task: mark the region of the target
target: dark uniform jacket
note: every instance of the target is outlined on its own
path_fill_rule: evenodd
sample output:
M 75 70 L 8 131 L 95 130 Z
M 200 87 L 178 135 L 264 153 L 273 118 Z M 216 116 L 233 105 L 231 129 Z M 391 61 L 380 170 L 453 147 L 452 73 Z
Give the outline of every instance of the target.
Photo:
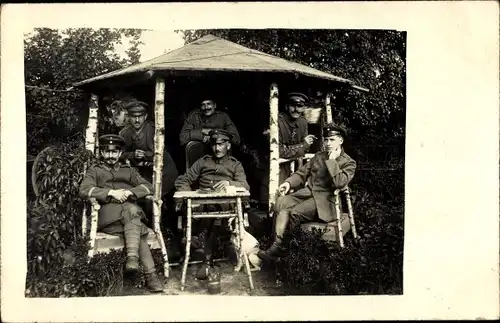
M 280 158 L 293 159 L 305 156 L 305 154 L 308 150 L 310 146 L 303 141 L 308 134 L 308 122 L 302 117 L 294 120 L 287 112 L 281 112 L 278 116 L 279 140 L 279 154 Z M 279 184 L 281 184 L 291 173 L 290 163 L 280 164 Z
M 193 184 L 198 183 L 199 189 L 210 188 L 219 181 L 228 180 L 231 186 L 242 187 L 248 190 L 250 190 L 242 164 L 232 156 L 226 156 L 219 160 L 218 160 L 208 154 L 198 160 L 187 170 L 185 174 L 178 177 L 175 183 L 176 191 L 191 191 Z
M 185 121 L 180 133 L 180 143 L 182 147 L 190 141 L 203 141 L 202 128 L 215 129 L 223 129 L 231 133 L 232 137 L 231 142 L 236 145 L 240 145 L 240 137 L 237 129 L 227 113 L 215 110 L 215 111 L 210 117 L 205 117 L 199 109 L 197 109 L 190 113 Z
M 138 133 L 132 126 L 128 126 L 121 130 L 119 134 L 124 138 L 125 144 L 125 150 L 121 155 L 120 160 L 130 160 L 133 166 L 137 166 L 142 161 L 146 161 L 150 165 L 145 165 L 145 168 L 152 168 L 154 157 L 154 140 L 155 130 L 154 123 L 148 119 L 142 128 Z M 165 149 L 163 159 L 162 194 L 168 193 L 173 188 L 173 184 L 178 175 L 178 171 L 174 161 L 169 152 Z M 152 169 L 145 170 L 141 166 L 140 170 L 141 174 L 149 180 L 152 181 Z M 136 148 L 145 151 L 145 158 L 142 160 L 135 159 L 134 154 Z
M 328 153 L 324 152 L 319 152 L 303 166 L 299 168 L 296 172 L 286 179 L 286 182 L 289 182 L 292 189 L 296 189 L 307 184 L 311 191 L 316 203 L 319 218 L 326 222 L 330 222 L 335 219 L 334 190 L 345 187 L 352 179 L 354 175 L 356 167 L 356 162 L 343 151 L 341 155 L 335 160 L 328 159 Z
M 308 135 L 308 122 L 302 117 L 294 120 L 288 113 L 282 112 L 278 116 L 279 142 L 279 150 L 280 158 L 284 158 L 288 159 L 293 158 L 303 157 L 309 148 L 309 145 L 303 142 L 304 138 Z
M 97 199 L 101 206 L 99 211 L 98 228 L 102 228 L 121 219 L 121 213 L 134 202 L 116 203 L 112 202 L 108 194 L 111 189 L 128 189 L 133 193 L 137 199 L 142 198 L 153 193 L 153 188 L 151 184 L 143 178 L 135 168 L 119 163 L 113 168 L 103 163 L 97 165 L 89 168 L 80 186 L 79 194 L 83 198 L 88 198 L 92 197 Z

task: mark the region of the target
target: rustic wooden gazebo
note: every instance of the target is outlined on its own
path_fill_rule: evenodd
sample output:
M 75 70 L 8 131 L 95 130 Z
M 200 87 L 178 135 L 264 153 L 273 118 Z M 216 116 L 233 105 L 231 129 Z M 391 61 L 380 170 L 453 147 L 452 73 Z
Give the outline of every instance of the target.
M 316 87 L 326 94 L 322 114 L 322 122 L 332 122 L 332 103 L 330 97 L 331 90 L 336 87 L 350 88 L 362 91 L 369 91 L 357 85 L 352 81 L 306 66 L 239 45 L 212 35 L 208 35 L 178 49 L 144 62 L 88 79 L 74 84 L 74 88 L 79 88 L 90 94 L 89 115 L 86 137 L 86 149 L 98 154 L 97 129 L 99 104 L 98 100 L 99 96 L 108 94 L 127 86 L 147 85 L 156 87 L 154 92 L 155 148 L 153 177 L 154 193 L 154 200 L 161 204 L 161 176 L 157 176 L 162 172 L 165 140 L 165 112 L 169 108 L 165 105 L 166 81 L 178 82 L 185 78 L 195 78 L 210 75 L 223 79 L 229 75 L 254 80 L 260 84 L 265 83 L 269 86 L 269 198 L 268 213 L 271 217 L 279 182 L 279 164 L 291 161 L 279 159 L 278 110 L 278 84 L 301 82 Z M 155 229 L 159 229 L 159 221 L 161 209 L 158 204 L 154 209 Z

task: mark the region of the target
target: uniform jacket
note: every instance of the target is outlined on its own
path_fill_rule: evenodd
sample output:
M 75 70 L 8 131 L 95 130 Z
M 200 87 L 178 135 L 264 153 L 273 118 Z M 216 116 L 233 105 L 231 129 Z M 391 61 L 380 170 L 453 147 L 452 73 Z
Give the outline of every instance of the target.
M 133 193 L 137 199 L 142 198 L 153 193 L 153 188 L 151 184 L 143 178 L 135 168 L 119 163 L 116 164 L 114 169 L 103 163 L 89 168 L 80 186 L 79 194 L 83 198 L 87 198 L 94 197 L 102 206 L 99 212 L 98 227 L 101 228 L 107 225 L 120 220 L 121 214 L 130 202 L 126 202 L 121 204 L 117 203 L 112 203 L 108 194 L 111 189 L 128 189 Z
M 238 187 L 243 187 L 248 190 L 250 190 L 242 164 L 236 159 L 230 156 L 226 156 L 219 160 L 209 155 L 207 155 L 197 160 L 187 171 L 185 174 L 178 177 L 175 183 L 176 191 L 191 191 L 193 184 L 198 183 L 199 188 L 210 188 L 219 181 L 225 180 L 229 181 L 230 185 Z
M 240 145 L 240 137 L 237 129 L 227 113 L 216 110 L 210 117 L 205 117 L 198 108 L 190 113 L 185 121 L 180 133 L 180 143 L 182 147 L 190 141 L 203 141 L 202 128 L 217 129 L 223 129 L 231 133 L 232 137 L 231 142 L 236 145 Z
M 279 150 L 280 158 L 284 158 L 288 159 L 293 158 L 303 157 L 308 150 L 310 146 L 303 142 L 304 138 L 308 135 L 308 122 L 302 117 L 295 120 L 287 113 L 281 112 L 278 116 L 279 140 Z
M 132 126 L 128 126 L 120 131 L 120 135 L 125 139 L 125 150 L 121 155 L 120 160 L 130 160 L 133 166 L 136 166 L 141 160 L 135 159 L 134 154 L 135 150 L 138 149 L 145 151 L 145 156 L 144 161 L 149 162 L 150 166 L 152 165 L 154 158 L 154 142 L 155 128 L 152 121 L 147 120 L 142 128 L 138 133 Z M 163 159 L 162 193 L 166 193 L 172 189 L 174 182 L 178 175 L 178 170 L 174 161 L 169 152 L 165 148 Z M 151 180 L 152 180 L 152 171 L 143 172 L 143 168 L 140 168 L 141 174 Z
M 356 167 L 356 162 L 343 151 L 337 159 L 333 160 L 328 159 L 328 153 L 324 152 L 319 152 L 304 165 L 288 178 L 285 182 L 289 182 L 292 189 L 296 189 L 307 184 L 311 191 L 316 203 L 319 218 L 329 223 L 335 219 L 334 190 L 345 187 L 352 179 L 354 175 Z
M 154 140 L 155 128 L 153 122 L 147 119 L 144 124 L 142 129 L 138 132 L 130 125 L 127 126 L 119 132 L 119 135 L 122 136 L 125 142 L 125 150 L 120 158 L 124 160 L 128 159 L 136 161 L 133 155 L 136 149 L 139 149 L 145 151 L 145 160 L 152 162 L 154 157 Z

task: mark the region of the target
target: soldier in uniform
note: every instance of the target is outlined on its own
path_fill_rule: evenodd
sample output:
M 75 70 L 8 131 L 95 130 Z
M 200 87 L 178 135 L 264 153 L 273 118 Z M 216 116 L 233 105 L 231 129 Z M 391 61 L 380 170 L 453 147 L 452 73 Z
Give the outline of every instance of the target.
M 353 178 L 357 163 L 343 151 L 342 144 L 347 132 L 341 127 L 334 124 L 325 125 L 323 130 L 324 140 L 324 151 L 319 152 L 303 166 L 283 182 L 279 187 L 280 195 L 276 203 L 275 241 L 269 249 L 259 252 L 258 256 L 264 260 L 272 260 L 279 252 L 282 242 L 282 237 L 287 228 L 292 229 L 302 223 L 315 221 L 332 222 L 336 217 L 333 192 L 336 189 L 345 187 Z M 291 189 L 299 189 L 288 195 Z
M 178 177 L 175 183 L 176 191 L 191 191 L 193 184 L 197 184 L 199 189 L 208 189 L 221 190 L 228 186 L 243 187 L 248 190 L 250 190 L 242 164 L 233 157 L 227 155 L 227 153 L 231 146 L 231 133 L 226 130 L 218 129 L 210 133 L 210 143 L 213 153 L 212 155 L 207 155 L 199 159 L 187 170 L 185 174 Z M 206 279 L 207 268 L 213 267 L 212 251 L 214 240 L 214 219 L 201 219 L 201 226 L 204 230 L 205 262 L 199 269 L 197 275 L 198 279 Z M 219 205 L 221 210 L 228 210 L 229 205 Z M 206 208 L 211 206 L 202 206 Z
M 82 198 L 96 198 L 101 205 L 98 220 L 98 230 L 109 234 L 120 235 L 124 237 L 127 256 L 125 271 L 133 273 L 138 271 L 140 260 L 147 278 L 147 287 L 153 292 L 159 292 L 163 291 L 163 285 L 156 274 L 154 261 L 146 239 L 148 232 L 147 228 L 143 222 L 145 215 L 142 209 L 137 205 L 136 200 L 152 194 L 153 188 L 151 184 L 143 178 L 135 168 L 119 162 L 124 143 L 124 139 L 117 135 L 104 135 L 99 138 L 102 161 L 95 166 L 89 168 L 81 184 L 79 193 Z
M 235 145 L 240 145 L 240 138 L 239 133 L 228 114 L 224 112 L 216 110 L 216 103 L 212 100 L 208 99 L 201 102 L 200 110 L 199 108 L 190 113 L 185 121 L 180 133 L 180 142 L 181 146 L 185 146 L 189 141 L 196 141 L 208 143 L 210 137 L 209 134 L 212 129 L 221 129 L 225 130 L 231 134 L 231 143 Z
M 279 152 L 280 158 L 293 159 L 305 156 L 306 153 L 314 142 L 315 136 L 308 134 L 308 124 L 306 120 L 303 116 L 304 110 L 308 102 L 308 97 L 304 94 L 297 92 L 290 92 L 286 98 L 285 105 L 285 111 L 279 113 L 278 118 L 279 140 Z M 290 168 L 289 164 L 280 165 L 280 184 L 290 175 Z
M 122 161 L 128 160 L 132 166 L 136 167 L 144 178 L 151 182 L 153 178 L 154 144 L 155 127 L 153 122 L 147 119 L 147 104 L 140 101 L 133 101 L 124 106 L 128 113 L 129 125 L 120 131 L 120 136 L 122 136 L 125 142 L 125 150 L 121 157 Z M 166 208 L 174 209 L 173 199 L 174 183 L 178 175 L 178 171 L 175 163 L 169 152 L 165 148 L 163 158 L 162 185 L 162 194 Z M 177 219 L 172 212 L 171 216 L 165 218 L 167 227 L 176 235 L 177 233 Z M 148 215 L 152 211 L 148 209 L 147 211 Z

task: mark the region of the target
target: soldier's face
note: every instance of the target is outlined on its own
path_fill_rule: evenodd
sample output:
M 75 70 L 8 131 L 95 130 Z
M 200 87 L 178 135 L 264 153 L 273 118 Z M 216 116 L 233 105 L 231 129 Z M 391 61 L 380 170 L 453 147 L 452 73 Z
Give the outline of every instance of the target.
M 325 137 L 324 140 L 324 147 L 327 152 L 333 151 L 334 150 L 338 148 L 343 143 L 343 139 L 341 136 L 335 135 L 336 136 Z
M 227 155 L 228 150 L 230 149 L 231 145 L 229 142 L 225 141 L 221 142 L 217 142 L 212 144 L 212 149 L 216 158 L 222 158 Z
M 122 153 L 121 149 L 103 147 L 102 151 L 101 149 L 101 154 L 103 159 L 106 164 L 111 165 L 115 165 L 118 161 Z
M 143 125 L 147 118 L 147 115 L 145 114 L 137 114 L 129 116 L 129 120 L 134 129 L 139 130 Z
M 301 116 L 303 115 L 306 105 L 305 107 L 305 102 L 300 98 L 293 98 L 292 96 L 286 106 L 289 113 L 292 117 L 292 118 L 297 119 Z
M 209 116 L 213 114 L 215 110 L 216 106 L 215 102 L 211 100 L 205 100 L 203 101 L 202 102 L 200 108 L 202 112 L 205 116 Z

